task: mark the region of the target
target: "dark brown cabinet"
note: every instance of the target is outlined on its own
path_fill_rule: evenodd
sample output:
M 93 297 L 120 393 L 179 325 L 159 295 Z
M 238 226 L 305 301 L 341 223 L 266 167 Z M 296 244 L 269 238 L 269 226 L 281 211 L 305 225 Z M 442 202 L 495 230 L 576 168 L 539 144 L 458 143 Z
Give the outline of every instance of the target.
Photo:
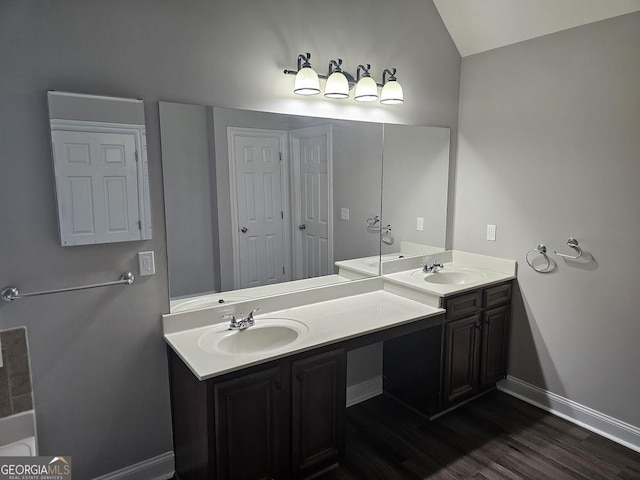
M 510 321 L 510 309 L 508 305 L 500 307 L 483 312 L 481 367 L 481 387 L 490 386 L 506 376 L 508 356 L 508 337 Z
M 480 341 L 480 331 L 481 327 L 479 313 L 469 317 L 448 322 L 445 326 L 444 353 L 444 381 L 443 388 L 445 405 L 448 406 L 475 393 L 478 387 L 479 375 Z
M 213 404 L 209 407 L 216 413 L 213 419 L 216 450 L 216 478 L 228 480 L 242 479 L 253 480 L 268 480 L 282 477 L 287 468 L 288 434 L 288 391 L 281 364 L 265 370 L 213 384 Z
M 177 478 L 181 480 L 255 480 L 298 479 L 338 462 L 344 451 L 344 417 L 346 406 L 346 350 L 339 348 L 312 354 L 302 354 L 205 381 L 199 381 L 173 351 L 169 349 L 174 444 Z
M 331 465 L 340 460 L 344 452 L 344 418 L 346 406 L 346 355 L 344 350 L 334 350 L 292 362 L 292 472 L 294 478 L 300 478 L 305 475 Z
M 449 408 L 494 386 L 497 381 L 505 377 L 507 369 L 508 339 L 510 319 L 511 281 L 500 285 L 444 299 L 447 320 L 444 326 L 443 361 L 443 409 Z

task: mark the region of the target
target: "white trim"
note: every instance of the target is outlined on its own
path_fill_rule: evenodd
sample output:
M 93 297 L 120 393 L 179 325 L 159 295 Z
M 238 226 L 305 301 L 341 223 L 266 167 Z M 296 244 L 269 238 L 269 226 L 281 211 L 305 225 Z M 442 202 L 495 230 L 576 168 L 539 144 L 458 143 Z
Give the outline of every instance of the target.
M 72 97 L 93 99 L 100 100 L 104 100 L 125 102 L 134 103 L 141 103 L 144 101 L 142 99 L 138 99 L 121 97 L 114 97 L 99 95 L 82 94 L 76 93 L 57 91 L 49 90 L 48 94 L 56 96 L 65 96 Z
M 564 397 L 538 387 L 511 376 L 507 376 L 505 380 L 500 381 L 497 386 L 498 390 L 520 399 L 604 437 L 640 453 L 640 428 L 612 417 Z
M 172 477 L 175 471 L 174 460 L 174 454 L 172 450 L 163 454 L 157 456 L 99 477 L 95 477 L 94 480 L 166 480 Z
M 370 399 L 383 393 L 383 381 L 382 376 L 378 376 L 354 385 L 348 386 L 346 390 L 346 404 L 347 408 Z
M 288 165 L 287 132 L 279 130 L 259 129 L 239 127 L 227 127 L 227 139 L 230 185 L 230 201 L 231 209 L 232 237 L 234 281 L 234 289 L 240 289 L 240 260 L 238 212 L 235 164 L 235 144 L 234 139 L 235 135 L 252 136 L 267 136 L 278 137 L 280 141 L 280 150 L 283 156 L 282 162 L 280 162 L 281 176 L 283 218 L 283 259 L 285 263 L 285 282 L 292 279 L 289 238 L 290 225 L 288 175 Z

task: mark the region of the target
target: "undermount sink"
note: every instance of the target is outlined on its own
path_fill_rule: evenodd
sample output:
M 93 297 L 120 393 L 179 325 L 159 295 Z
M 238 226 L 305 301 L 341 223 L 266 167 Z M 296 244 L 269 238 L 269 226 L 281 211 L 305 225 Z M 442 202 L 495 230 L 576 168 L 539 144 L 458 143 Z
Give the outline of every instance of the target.
M 200 348 L 211 353 L 234 354 L 249 354 L 265 352 L 288 346 L 308 335 L 308 327 L 303 323 L 292 319 L 276 318 L 263 319 L 255 318 L 255 325 L 243 330 L 228 330 L 228 324 L 219 325 L 201 336 L 199 340 Z
M 481 281 L 486 278 L 485 274 L 476 270 L 462 267 L 448 267 L 446 264 L 444 269 L 434 273 L 425 273 L 421 270 L 413 272 L 412 276 L 420 278 L 421 277 L 426 282 L 441 285 L 462 285 L 474 283 Z

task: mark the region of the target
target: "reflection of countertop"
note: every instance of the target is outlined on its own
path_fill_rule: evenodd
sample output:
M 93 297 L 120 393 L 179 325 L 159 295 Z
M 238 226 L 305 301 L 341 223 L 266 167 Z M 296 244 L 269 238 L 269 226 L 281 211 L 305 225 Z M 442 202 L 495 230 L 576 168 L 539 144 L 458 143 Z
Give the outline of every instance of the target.
M 294 291 L 334 284 L 350 280 L 336 275 L 325 276 L 286 282 L 225 292 L 219 292 L 178 298 L 170 300 L 170 312 L 175 313 L 211 307 L 221 304 L 233 303 L 243 301 L 286 293 Z
M 257 325 L 266 319 L 279 318 L 294 319 L 305 324 L 309 330 L 307 335 L 292 344 L 271 351 L 246 354 L 228 354 L 206 351 L 199 346 L 200 337 L 215 328 L 215 324 L 164 334 L 165 339 L 198 378 L 202 380 L 240 369 L 311 349 L 394 327 L 421 319 L 439 316 L 444 310 L 432 307 L 395 295 L 379 290 L 370 292 L 272 312 L 254 317 Z M 440 320 L 434 319 L 434 324 Z

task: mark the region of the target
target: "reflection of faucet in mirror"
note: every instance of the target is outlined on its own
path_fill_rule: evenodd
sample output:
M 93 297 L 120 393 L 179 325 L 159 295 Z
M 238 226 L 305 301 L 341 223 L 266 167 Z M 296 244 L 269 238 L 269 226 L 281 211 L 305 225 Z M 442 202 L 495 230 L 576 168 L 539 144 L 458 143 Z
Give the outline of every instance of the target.
M 392 245 L 395 241 L 393 236 L 391 232 L 392 228 L 390 224 L 385 227 L 382 228 L 383 233 L 381 239 L 382 242 L 388 245 Z

